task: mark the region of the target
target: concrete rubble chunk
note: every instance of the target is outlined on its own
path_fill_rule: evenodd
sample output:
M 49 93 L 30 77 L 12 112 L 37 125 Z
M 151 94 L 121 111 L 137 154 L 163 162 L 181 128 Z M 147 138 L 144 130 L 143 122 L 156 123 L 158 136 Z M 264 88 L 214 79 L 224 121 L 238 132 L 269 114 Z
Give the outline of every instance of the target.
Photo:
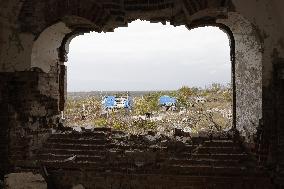
M 5 175 L 4 182 L 4 189 L 47 189 L 47 184 L 44 179 L 40 174 L 35 174 L 31 172 L 24 172 L 20 173 L 11 173 L 7 175 Z

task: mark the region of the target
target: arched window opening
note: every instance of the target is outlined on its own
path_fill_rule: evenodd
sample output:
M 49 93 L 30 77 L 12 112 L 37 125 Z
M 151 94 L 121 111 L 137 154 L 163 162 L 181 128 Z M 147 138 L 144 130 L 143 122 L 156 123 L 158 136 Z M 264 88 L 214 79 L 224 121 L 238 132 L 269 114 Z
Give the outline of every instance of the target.
M 85 127 L 110 127 L 116 130 L 121 130 L 132 133 L 143 133 L 151 130 L 159 133 L 168 134 L 175 129 L 179 129 L 193 133 L 229 130 L 233 124 L 233 69 L 230 57 L 230 43 L 228 35 L 217 27 L 201 27 L 188 31 L 185 26 L 174 27 L 168 24 L 164 25 L 140 21 L 136 21 L 129 24 L 129 28 L 118 28 L 112 33 L 91 33 L 76 37 L 70 42 L 67 66 L 67 84 L 68 96 L 64 113 L 65 126 L 78 128 Z

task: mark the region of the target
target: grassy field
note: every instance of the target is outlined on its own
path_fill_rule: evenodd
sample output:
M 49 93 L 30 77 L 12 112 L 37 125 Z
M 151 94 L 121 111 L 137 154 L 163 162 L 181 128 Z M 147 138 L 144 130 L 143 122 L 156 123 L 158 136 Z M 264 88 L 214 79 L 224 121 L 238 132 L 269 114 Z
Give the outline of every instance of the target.
M 104 111 L 101 102 L 104 95 L 123 95 L 125 92 L 114 91 L 110 92 L 90 92 L 68 93 L 68 97 L 64 114 L 64 121 L 66 126 L 71 127 L 108 127 L 134 134 L 140 134 L 151 131 L 163 134 L 171 134 L 176 127 L 188 132 L 195 133 L 202 131 L 214 131 L 227 129 L 231 127 L 232 118 L 232 92 L 230 87 L 222 86 L 218 84 L 214 84 L 206 89 L 183 87 L 176 91 L 140 91 L 128 92 L 133 99 L 133 106 L 131 110 L 123 109 L 112 111 Z M 168 95 L 177 98 L 177 104 L 174 110 L 167 110 L 163 107 L 159 107 L 158 100 L 161 95 Z

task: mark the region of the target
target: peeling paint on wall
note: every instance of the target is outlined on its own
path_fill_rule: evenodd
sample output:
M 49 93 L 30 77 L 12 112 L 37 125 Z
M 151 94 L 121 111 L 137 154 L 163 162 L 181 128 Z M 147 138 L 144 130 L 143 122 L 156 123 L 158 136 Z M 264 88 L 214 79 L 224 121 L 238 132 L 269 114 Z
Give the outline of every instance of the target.
M 262 117 L 262 48 L 259 40 L 254 28 L 252 24 L 242 17 L 236 13 L 230 13 L 228 19 L 224 20 L 218 20 L 218 22 L 222 23 L 230 27 L 233 33 L 235 41 L 235 65 L 236 99 L 236 128 L 240 131 L 242 135 L 247 137 L 247 139 L 257 132 L 255 131 L 259 125 L 259 121 Z
M 71 32 L 71 28 L 70 30 L 64 23 L 60 22 L 49 27 L 40 34 L 40 35 L 35 42 L 33 46 L 31 57 L 31 67 L 36 67 L 41 69 L 46 73 L 48 73 L 53 65 L 55 65 L 59 60 L 59 49 L 63 40 L 64 36 Z

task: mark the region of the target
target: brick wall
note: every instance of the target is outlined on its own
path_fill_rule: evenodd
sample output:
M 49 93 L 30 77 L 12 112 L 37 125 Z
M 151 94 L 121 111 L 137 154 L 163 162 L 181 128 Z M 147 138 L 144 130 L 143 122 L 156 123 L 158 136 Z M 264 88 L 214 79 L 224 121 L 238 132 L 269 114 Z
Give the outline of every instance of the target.
M 1 176 L 8 170 L 15 170 L 22 167 L 34 167 L 36 162 L 32 160 L 34 155 L 40 147 L 43 141 L 49 136 L 52 127 L 55 127 L 58 121 L 59 107 L 59 83 L 58 74 L 55 72 L 51 74 L 43 73 L 39 71 L 26 71 L 24 72 L 0 73 L 0 109 L 0 121 L 1 125 L 0 136 L 1 137 L 0 144 L 1 150 L 0 160 Z

